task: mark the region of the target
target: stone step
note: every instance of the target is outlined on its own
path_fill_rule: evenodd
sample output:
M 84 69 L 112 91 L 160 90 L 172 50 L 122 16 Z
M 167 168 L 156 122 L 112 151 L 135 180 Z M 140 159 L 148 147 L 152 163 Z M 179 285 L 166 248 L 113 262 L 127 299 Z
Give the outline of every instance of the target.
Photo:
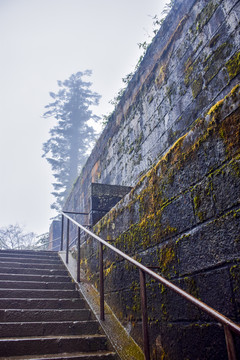
M 43 282 L 23 281 L 0 281 L 0 288 L 5 289 L 9 288 L 10 289 L 48 289 L 67 290 L 75 290 L 75 284 L 72 282 Z
M 66 299 L 73 298 L 77 298 L 79 297 L 79 293 L 77 291 L 73 290 L 57 290 L 29 289 L 6 289 L 0 288 L 0 298 L 25 298 L 29 299 L 48 298 L 52 299 L 53 298 Z
M 6 298 L 0 298 L 0 309 L 56 309 L 81 309 L 86 307 L 86 305 L 85 300 L 81 298 L 65 299 L 53 299 L 45 298 L 32 299 L 10 298 L 12 299 Z
M 14 334 L 14 337 L 26 337 L 34 335 L 34 336 L 65 335 L 92 335 L 100 333 L 100 328 L 99 323 L 95 320 L 80 320 L 78 321 L 70 321 L 32 322 L 31 323 L 27 322 L 0 322 L 0 338 L 5 337 L 3 338 L 10 337 Z
M 2 356 L 5 358 L 11 356 L 24 356 L 24 360 L 29 355 L 37 355 L 58 354 L 70 352 L 90 352 L 96 351 L 107 350 L 107 341 L 105 335 L 95 335 L 79 336 L 73 335 L 71 336 L 53 336 L 39 337 L 17 338 L 4 338 L 0 339 L 0 357 Z
M 20 255 L 22 257 L 26 256 L 47 257 L 58 257 L 58 252 L 52 251 L 46 251 L 22 250 L 14 250 L 9 249 L 5 250 L 0 250 L 0 254 L 9 254 L 13 256 L 18 256 Z
M 55 264 L 41 263 L 36 263 L 30 264 L 18 262 L 14 262 L 2 261 L 0 259 L 0 272 L 2 272 L 2 269 L 8 268 L 15 269 L 27 268 L 28 269 L 32 268 L 35 269 L 42 269 L 44 270 L 49 269 L 60 270 L 65 269 L 64 264 L 62 263 Z
M 70 277 L 69 276 L 65 276 L 55 275 L 57 276 L 49 275 L 39 275 L 21 274 L 10 274 L 0 273 L 0 281 L 25 281 L 44 282 L 72 282 Z
M 56 321 L 80 321 L 90 320 L 91 316 L 90 310 L 86 309 L 65 309 L 61 310 L 57 309 L 40 309 L 36 310 L 34 309 L 30 310 L 26 309 L 23 310 L 19 309 L 18 310 L 12 309 L 8 309 L 4 310 L 0 310 L 0 322 L 38 322 L 45 321 L 43 322 Z
M 11 262 L 29 264 L 42 264 L 40 263 L 48 264 L 52 264 L 61 265 L 62 263 L 61 259 L 59 257 L 57 258 L 45 257 L 41 258 L 31 257 L 26 257 L 26 258 L 14 256 L 13 258 L 11 255 L 7 256 L 0 255 L 0 262 Z
M 27 356 L 21 357 L 23 356 L 11 357 L 0 357 L 0 360 L 99 360 L 115 360 L 120 359 L 112 352 L 103 350 L 103 351 L 90 352 L 86 353 L 78 353 L 80 352 L 74 353 L 50 354 L 46 356 Z
M 7 267 L 1 268 L 1 265 L 0 268 L 0 273 L 9 274 L 19 274 L 23 275 L 25 274 L 34 275 L 38 275 L 45 276 L 43 275 L 52 276 L 58 275 L 63 276 L 68 276 L 68 273 L 66 269 L 64 268 L 59 270 L 53 269 L 48 269 L 28 268 L 23 268 L 25 267 L 15 268 Z
M 75 288 L 76 284 L 72 280 L 62 261 L 57 254 L 46 252 L 42 255 L 36 252 L 26 251 L 20 252 L 6 251 L 0 251 L 0 360 L 29 360 L 66 359 L 92 360 L 96 359 L 109 360 L 117 360 L 116 354 L 109 350 L 106 336 L 102 334 L 99 323 L 92 314 L 81 294 Z

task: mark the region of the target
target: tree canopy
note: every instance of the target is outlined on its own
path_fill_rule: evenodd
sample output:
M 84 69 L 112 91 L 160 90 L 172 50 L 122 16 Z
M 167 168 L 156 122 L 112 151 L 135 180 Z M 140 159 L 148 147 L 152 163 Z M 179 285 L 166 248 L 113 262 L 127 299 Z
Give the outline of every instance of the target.
M 58 81 L 59 91 L 56 93 L 51 92 L 49 93 L 53 101 L 45 107 L 47 110 L 42 117 L 47 118 L 49 117 L 57 119 L 57 123 L 50 131 L 50 137 L 48 141 L 43 144 L 43 156 L 50 163 L 55 180 L 53 184 L 54 191 L 52 193 L 55 197 L 55 201 L 51 206 L 53 209 L 60 210 L 62 207 L 64 199 L 68 194 L 81 168 L 84 164 L 88 153 L 93 141 L 96 137 L 96 132 L 89 120 L 99 121 L 99 118 L 93 114 L 90 108 L 93 105 L 97 105 L 101 96 L 91 90 L 91 82 L 84 81 L 82 77 L 91 76 L 91 70 L 87 70 L 73 74 L 65 81 Z
M 0 228 L 0 249 L 13 249 L 17 250 L 24 249 L 33 249 L 36 244 L 36 236 L 37 235 L 32 232 L 26 233 L 22 227 L 17 224 L 16 224 Z

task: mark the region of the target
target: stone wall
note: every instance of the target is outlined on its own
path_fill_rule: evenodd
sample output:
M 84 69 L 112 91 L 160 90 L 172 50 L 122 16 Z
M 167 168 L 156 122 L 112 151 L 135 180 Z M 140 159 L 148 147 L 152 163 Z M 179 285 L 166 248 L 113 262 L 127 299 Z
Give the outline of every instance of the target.
M 65 205 L 66 210 L 90 211 L 89 188 L 92 183 L 133 186 L 133 190 L 94 226 L 95 232 L 104 238 L 114 240 L 113 244 L 145 265 L 159 266 L 159 273 L 235 321 L 240 322 L 240 221 L 240 148 L 239 73 L 240 69 L 239 54 L 239 24 L 240 2 L 233 0 L 178 0 L 146 53 L 141 65 L 130 83 L 113 115 L 92 152 Z M 210 318 L 153 280 L 147 278 L 148 305 L 152 359 L 227 359 L 223 329 Z M 106 300 L 131 335 L 141 344 L 141 322 L 138 271 L 105 248 L 105 280 Z M 93 284 L 98 288 L 98 245 L 89 238 L 82 246 L 82 265 Z
M 50 226 L 49 231 L 49 237 L 48 250 L 56 251 L 60 251 L 61 245 L 61 222 L 57 220 L 53 220 Z
M 236 86 L 229 95 L 210 109 L 206 117 L 197 120 L 191 130 L 180 138 L 148 173 L 142 177 L 134 189 L 94 226 L 94 232 L 106 239 L 114 239 L 113 245 L 130 255 L 146 266 L 159 266 L 157 271 L 177 285 L 235 321 L 240 322 L 240 177 L 240 87 Z M 223 328 L 209 317 L 161 285 L 147 277 L 148 311 L 153 359 L 160 359 L 164 353 L 163 359 L 227 359 Z M 115 256 L 110 250 L 104 249 L 105 267 L 105 284 L 106 300 L 133 337 L 141 344 L 141 318 L 139 292 L 139 278 L 137 269 Z M 98 248 L 96 243 L 89 239 L 82 247 L 82 265 L 91 281 L 98 287 Z
M 104 184 L 134 186 L 140 178 L 178 138 L 184 134 L 198 117 L 203 116 L 207 109 L 227 94 L 238 81 L 237 76 L 239 69 L 239 2 L 235 0 L 176 0 L 175 5 L 162 26 L 148 50 L 138 70 L 129 85 L 116 109 L 91 154 L 81 174 L 74 185 L 65 207 L 81 211 L 89 211 L 88 188 L 91 182 L 98 182 Z

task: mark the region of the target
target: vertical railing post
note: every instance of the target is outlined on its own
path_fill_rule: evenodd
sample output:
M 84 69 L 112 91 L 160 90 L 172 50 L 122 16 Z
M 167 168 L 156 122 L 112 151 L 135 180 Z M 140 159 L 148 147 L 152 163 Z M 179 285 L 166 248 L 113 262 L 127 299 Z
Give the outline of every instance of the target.
M 69 236 L 70 226 L 70 222 L 68 218 L 67 220 L 67 235 L 66 250 L 66 263 L 68 264 L 69 246 Z
M 140 294 L 141 300 L 142 320 L 142 326 L 143 340 L 144 350 L 145 360 L 150 360 L 149 341 L 148 328 L 148 324 L 147 305 L 146 288 L 145 273 L 143 270 L 139 269 L 140 281 Z
M 80 229 L 78 226 L 78 234 L 77 249 L 77 282 L 80 282 L 80 257 L 81 259 L 80 254 Z
M 63 251 L 63 236 L 64 232 L 63 234 L 64 230 L 64 215 L 62 215 L 61 226 L 61 245 L 60 250 Z
M 225 325 L 224 327 L 225 337 L 227 349 L 228 356 L 228 360 L 237 360 L 237 356 L 236 356 L 234 340 L 232 336 L 232 334 L 229 328 Z
M 99 246 L 99 268 L 100 292 L 100 320 L 104 320 L 105 319 L 104 310 L 104 284 L 103 267 L 103 245 L 100 241 Z

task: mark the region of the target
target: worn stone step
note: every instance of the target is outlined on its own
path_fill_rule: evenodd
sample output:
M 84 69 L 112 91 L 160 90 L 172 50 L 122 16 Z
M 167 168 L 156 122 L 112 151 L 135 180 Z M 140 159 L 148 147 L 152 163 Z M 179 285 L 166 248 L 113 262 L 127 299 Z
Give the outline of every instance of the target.
M 88 320 L 91 318 L 91 314 L 90 310 L 86 309 L 56 309 L 37 309 L 39 310 L 33 309 L 32 310 L 26 309 L 22 310 L 18 309 L 19 310 L 11 309 L 7 309 L 5 310 L 0 310 L 0 322 L 39 322 L 43 321 L 47 322 L 52 321 L 73 321 Z
M 25 256 L 29 256 L 44 257 L 58 257 L 58 252 L 56 251 L 47 251 L 27 250 L 15 250 L 8 249 L 4 250 L 0 250 L 0 254 L 9 254 L 13 256 L 15 255 L 18 256 L 20 255 L 24 257 Z
M 67 321 L 35 322 L 20 322 L 0 322 L 0 337 L 11 337 L 14 333 L 14 337 L 25 337 L 35 335 L 33 336 L 64 335 L 92 335 L 100 333 L 100 328 L 99 323 L 95 320 L 81 320 L 77 321 Z
M 49 264 L 54 264 L 58 265 L 59 263 L 61 266 L 62 262 L 60 258 L 50 258 L 52 257 L 47 258 L 47 257 L 45 258 L 23 257 L 16 256 L 12 257 L 11 255 L 7 256 L 2 256 L 4 255 L 0 256 L 0 262 L 11 262 L 29 264 L 42 264 L 40 263 Z
M 96 359 L 103 360 L 117 360 L 119 359 L 114 352 L 106 351 L 102 351 L 91 352 L 85 353 L 78 353 L 80 352 L 74 353 L 50 354 L 49 354 L 45 356 L 27 356 L 21 357 L 23 356 L 11 357 L 0 357 L 0 360 L 98 360 Z
M 99 335 L 77 336 L 71 335 L 73 336 L 58 336 L 40 337 L 18 338 L 6 338 L 0 339 L 0 357 L 19 356 L 26 356 L 30 355 L 51 354 L 58 354 L 70 352 L 89 352 L 94 351 L 107 350 L 107 341 L 105 335 Z
M 0 281 L 0 288 L 19 289 L 46 289 L 71 290 L 75 290 L 75 284 L 72 282 L 43 282 L 23 281 Z
M 115 354 L 109 350 L 106 338 L 101 332 L 99 323 L 95 319 L 82 296 L 75 288 L 75 284 L 71 279 L 63 263 L 59 258 L 46 255 L 44 259 L 36 254 L 26 253 L 21 255 L 17 254 L 0 252 L 0 359 L 19 360 L 56 359 L 68 359 L 91 360 L 95 359 L 116 360 Z
M 54 299 L 44 298 L 32 299 L 10 298 L 12 299 L 6 298 L 0 298 L 0 309 L 81 309 L 86 307 L 86 303 L 84 299 L 80 298 L 66 299 Z
M 58 270 L 65 269 L 64 264 L 62 263 L 55 264 L 41 263 L 36 263 L 30 264 L 18 262 L 14 262 L 2 261 L 0 260 L 0 271 L 2 272 L 1 270 L 7 268 L 12 268 L 19 269 L 24 268 L 43 269 L 51 269 Z
M 65 276 L 55 275 L 57 276 L 49 275 L 40 275 L 20 274 L 10 274 L 0 273 L 0 281 L 25 281 L 44 282 L 72 282 L 71 278 L 69 276 Z
M 0 267 L 0 273 L 11 274 L 15 274 L 17 273 L 22 275 L 26 274 L 33 275 L 42 275 L 53 276 L 57 275 L 64 276 L 68 276 L 68 273 L 66 269 L 65 268 L 56 270 L 57 269 L 41 269 L 35 268 L 37 269 L 31 268 L 23 268 L 25 267 L 15 268 L 7 267 L 1 268 L 1 265 Z
M 4 289 L 0 288 L 0 298 L 25 298 L 29 299 L 38 298 L 51 298 L 49 299 L 56 298 L 64 299 L 69 298 L 76 298 L 80 297 L 78 291 L 72 290 L 57 290 L 31 289 Z

